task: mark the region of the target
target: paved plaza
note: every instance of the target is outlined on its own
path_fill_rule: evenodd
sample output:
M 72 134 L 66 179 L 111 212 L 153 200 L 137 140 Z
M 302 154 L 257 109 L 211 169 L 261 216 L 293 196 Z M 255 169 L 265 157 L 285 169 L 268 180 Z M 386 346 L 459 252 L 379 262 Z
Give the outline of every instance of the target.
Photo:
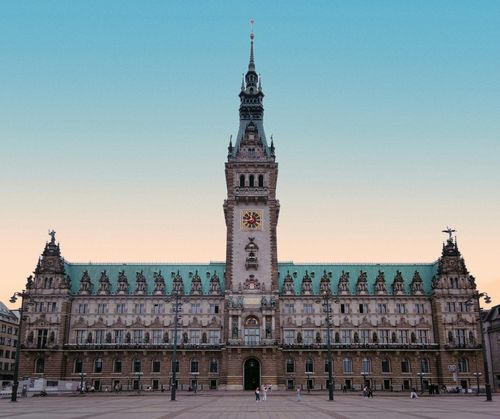
M 179 394 L 177 402 L 170 402 L 169 394 L 123 395 L 101 395 L 67 396 L 21 399 L 16 403 L 12 403 L 7 399 L 0 400 L 0 418 L 45 419 L 109 419 L 113 418 L 126 419 L 175 419 L 284 418 L 318 419 L 329 418 L 377 418 L 390 419 L 395 418 L 447 419 L 472 418 L 477 419 L 500 418 L 498 399 L 486 403 L 483 396 L 450 396 L 424 397 L 416 399 L 400 396 L 376 396 L 372 399 L 365 399 L 357 395 L 337 395 L 335 402 L 328 402 L 326 394 L 304 394 L 301 401 L 296 401 L 293 393 L 271 393 L 266 401 L 256 403 L 252 392 L 238 393 L 216 392 L 218 393 Z

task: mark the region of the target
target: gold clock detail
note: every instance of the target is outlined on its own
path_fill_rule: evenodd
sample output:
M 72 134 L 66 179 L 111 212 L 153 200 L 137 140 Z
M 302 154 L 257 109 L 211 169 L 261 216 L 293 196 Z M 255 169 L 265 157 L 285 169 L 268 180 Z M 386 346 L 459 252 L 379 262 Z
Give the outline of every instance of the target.
M 262 211 L 252 210 L 242 210 L 240 219 L 241 223 L 241 230 L 249 230 L 253 231 L 258 230 L 262 230 L 262 224 L 263 216 Z

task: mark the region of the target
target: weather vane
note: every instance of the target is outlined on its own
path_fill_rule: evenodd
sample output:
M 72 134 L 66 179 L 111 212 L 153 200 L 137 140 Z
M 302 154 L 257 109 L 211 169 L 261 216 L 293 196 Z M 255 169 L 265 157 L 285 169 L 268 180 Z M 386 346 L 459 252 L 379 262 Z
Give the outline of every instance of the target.
M 452 241 L 452 234 L 456 232 L 456 230 L 451 228 L 447 226 L 446 229 L 442 230 L 442 232 L 448 234 L 449 236 L 448 240 Z
M 253 40 L 254 34 L 253 32 L 255 31 L 253 29 L 255 21 L 256 20 L 252 19 L 250 20 L 251 30 L 251 36 Z

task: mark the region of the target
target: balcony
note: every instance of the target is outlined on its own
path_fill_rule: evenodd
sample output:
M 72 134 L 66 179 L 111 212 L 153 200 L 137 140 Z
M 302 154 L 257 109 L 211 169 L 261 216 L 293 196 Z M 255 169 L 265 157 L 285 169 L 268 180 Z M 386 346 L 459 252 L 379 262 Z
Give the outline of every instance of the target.
M 247 200 L 252 199 L 262 201 L 267 201 L 268 195 L 268 187 L 235 187 L 234 190 L 234 194 L 237 200 Z

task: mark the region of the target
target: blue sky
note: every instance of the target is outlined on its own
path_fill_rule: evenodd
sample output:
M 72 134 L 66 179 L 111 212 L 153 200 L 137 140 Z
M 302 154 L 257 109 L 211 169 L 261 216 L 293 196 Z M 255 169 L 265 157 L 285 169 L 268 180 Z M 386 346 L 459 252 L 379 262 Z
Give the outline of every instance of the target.
M 297 260 L 426 261 L 439 257 L 442 227 L 448 223 L 457 228 L 465 258 L 486 282 L 500 279 L 493 261 L 498 255 L 500 173 L 500 1 L 252 1 L 4 1 L 0 3 L 0 185 L 5 203 L 0 211 L 5 236 L 16 237 L 18 270 L 2 272 L 18 281 L 34 266 L 48 227 L 57 228 L 69 260 L 115 259 L 113 240 L 119 240 L 122 259 L 201 260 L 223 259 L 225 234 L 221 206 L 225 193 L 223 165 L 230 133 L 236 135 L 239 85 L 248 60 L 250 18 L 255 19 L 256 66 L 264 81 L 266 133 L 274 135 L 280 169 L 278 194 L 282 203 L 280 226 L 280 258 Z M 176 242 L 162 253 L 155 248 L 123 244 L 129 236 L 147 242 L 158 233 L 164 243 Z M 186 235 L 213 246 L 186 244 Z M 98 235 L 105 244 L 100 247 L 91 243 Z M 304 248 L 315 248 L 315 254 L 304 252 Z

